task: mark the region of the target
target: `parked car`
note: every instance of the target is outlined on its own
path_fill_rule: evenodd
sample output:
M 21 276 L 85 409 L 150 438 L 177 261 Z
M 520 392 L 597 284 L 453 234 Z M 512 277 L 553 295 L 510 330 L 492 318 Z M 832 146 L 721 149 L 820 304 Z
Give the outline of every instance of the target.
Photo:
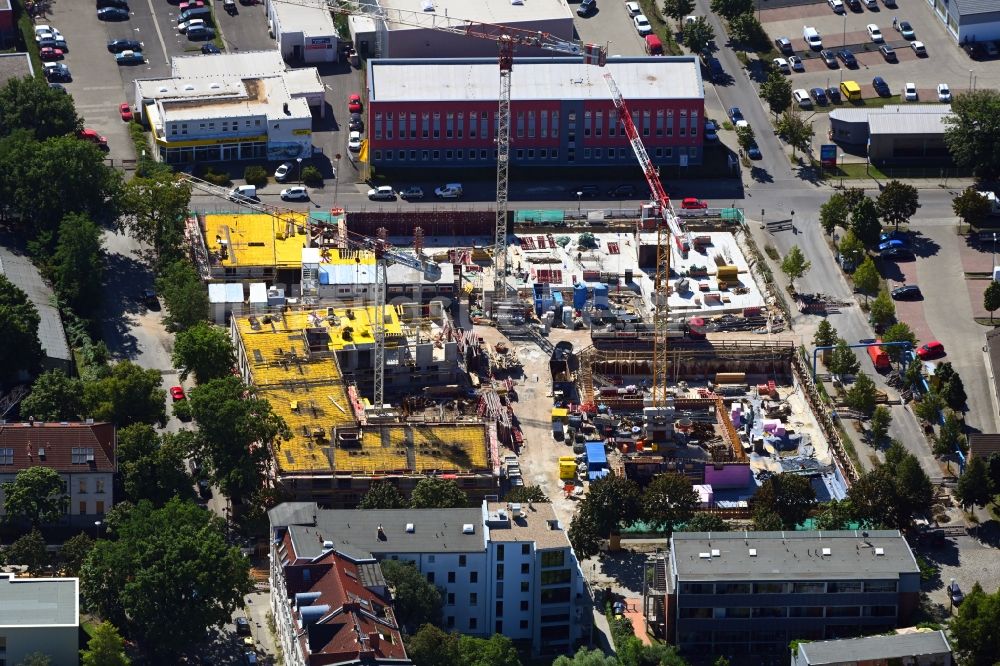
M 923 345 L 916 350 L 916 355 L 922 360 L 938 358 L 945 355 L 945 350 L 944 345 L 940 341 L 934 340 Z
M 51 63 L 43 63 L 43 69 L 47 81 L 52 82 L 67 82 L 72 81 L 72 76 L 70 70 L 65 64 L 61 63 L 49 62 Z
M 170 395 L 174 402 L 177 402 L 186 399 L 186 395 L 182 386 L 177 385 L 170 388 Z
M 846 4 L 851 10 L 856 12 L 860 12 L 862 8 L 861 5 L 860 0 L 846 0 Z
M 804 64 L 802 60 L 798 56 L 792 55 L 788 59 L 788 63 L 793 71 L 805 71 Z
M 758 145 L 754 141 L 749 147 L 747 151 L 748 156 L 750 159 L 757 160 L 762 158 L 762 155 Z
M 892 249 L 904 249 L 908 247 L 906 241 L 900 238 L 890 238 L 879 243 L 878 250 L 881 252 Z
M 385 186 L 380 186 L 368 190 L 367 195 L 369 200 L 378 201 L 395 201 L 397 197 L 395 192 L 392 187 L 387 185 Z
M 571 192 L 573 192 L 580 198 L 597 198 L 600 194 L 600 188 L 596 185 L 584 185 L 572 189 Z
M 858 68 L 858 63 L 856 58 L 850 50 L 846 49 L 841 49 L 843 50 L 838 51 L 838 56 L 844 64 L 846 66 L 850 68 Z
M 865 6 L 869 9 L 878 9 L 878 7 L 877 0 L 864 0 L 864 2 Z
M 877 76 L 872 79 L 872 85 L 878 96 L 887 97 L 891 95 L 890 87 L 883 77 Z
M 925 46 L 920 40 L 910 42 L 910 45 L 915 54 L 919 57 L 927 57 L 927 52 Z
M 189 32 L 192 28 L 197 29 L 206 27 L 205 20 L 200 18 L 195 18 L 178 24 L 178 31 L 182 33 Z
M 35 38 L 35 42 L 39 41 L 47 35 L 51 37 L 55 35 L 60 35 L 60 31 L 53 26 L 46 24 L 39 24 L 34 26 L 33 31 Z
M 126 10 L 129 9 L 127 0 L 96 0 L 96 9 L 107 8 L 118 8 Z
M 739 107 L 733 107 L 728 110 L 728 116 L 734 125 L 740 121 L 744 121 L 744 117 Z
M 251 629 L 250 624 L 248 620 L 245 616 L 238 616 L 235 621 L 236 629 L 236 633 L 239 635 L 251 635 Z
M 896 21 L 895 29 L 900 33 L 900 36 L 907 40 L 911 40 L 915 39 L 915 32 L 908 21 Z
M 710 141 L 718 141 L 718 133 L 717 135 L 718 128 L 715 122 L 711 120 L 706 120 L 704 128 L 704 136 L 705 140 Z
M 992 41 L 990 41 L 985 43 L 985 50 L 987 57 L 994 58 L 1000 55 L 1000 48 L 998 48 L 997 43 Z
M 845 11 L 843 0 L 827 0 L 827 3 L 834 12 L 838 14 L 843 14 Z
M 282 183 L 286 181 L 289 175 L 295 167 L 295 164 L 291 162 L 285 162 L 278 167 L 274 173 L 274 178 L 276 182 Z
M 362 110 L 362 104 L 360 94 L 355 93 L 348 96 L 348 109 L 350 113 L 360 113 Z
M 829 50 L 823 50 L 820 52 L 820 56 L 825 64 L 830 68 L 838 68 L 839 64 L 837 60 L 836 55 L 833 51 Z
M 779 58 L 781 57 L 773 59 L 773 64 L 777 70 L 784 74 L 791 74 L 791 69 L 789 63 L 785 58 Z
M 424 191 L 418 186 L 411 186 L 399 192 L 399 197 L 407 201 L 418 200 L 422 200 L 424 197 Z
M 904 86 L 904 101 L 918 101 L 918 94 L 917 89 L 915 83 L 911 82 L 906 82 Z
M 125 65 L 140 64 L 146 62 L 141 51 L 124 51 L 115 55 L 115 59 L 118 65 Z
M 108 42 L 107 47 L 108 51 L 114 53 L 120 53 L 127 50 L 137 51 L 141 51 L 143 47 L 143 43 L 137 40 L 125 39 L 116 39 Z
M 64 54 L 68 52 L 68 46 L 66 40 L 61 37 L 57 38 L 46 38 L 39 40 L 38 45 L 39 48 L 50 48 L 57 49 L 63 52 Z
M 60 60 L 64 59 L 64 52 L 60 49 L 49 47 L 40 48 L 39 55 L 43 62 L 48 62 Z
M 625 7 L 630 17 L 634 17 L 639 15 L 643 12 L 638 2 L 626 2 Z
M 119 111 L 121 119 L 125 122 L 130 122 L 133 118 L 133 113 L 131 108 L 128 103 L 123 103 L 119 105 Z
M 220 49 L 212 43 L 207 43 L 201 46 L 201 54 L 220 54 L 222 53 Z
M 286 188 L 280 191 L 280 198 L 285 201 L 309 201 L 309 194 L 307 188 L 303 186 L 293 186 L 295 187 Z
M 349 133 L 348 142 L 348 150 L 352 152 L 360 152 L 361 148 L 362 141 L 360 132 L 354 131 Z
M 883 44 L 878 48 L 883 57 L 887 62 L 898 62 L 897 54 L 891 45 L 887 44 Z
M 948 586 L 949 598 L 954 607 L 960 605 L 964 600 L 964 595 L 957 582 L 952 581 Z
M 708 208 L 708 204 L 707 202 L 694 197 L 683 198 L 681 204 L 681 208 L 685 210 L 703 210 Z
M 883 36 L 877 24 L 869 24 L 865 27 L 871 41 L 878 43 L 884 42 Z
M 586 17 L 592 14 L 596 10 L 597 6 L 596 0 L 583 0 L 577 10 L 577 15 L 581 17 Z
M 642 13 L 632 18 L 635 28 L 640 35 L 644 36 L 652 33 L 652 28 L 647 18 Z
M 826 94 L 831 103 L 840 104 L 842 100 L 841 95 L 839 88 L 835 86 L 831 86 L 826 89 Z
M 615 198 L 631 198 L 635 196 L 636 190 L 634 186 L 630 184 L 621 184 L 608 191 L 608 196 Z
M 794 54 L 794 48 L 789 38 L 785 37 L 780 37 L 775 40 L 775 44 L 778 48 L 780 52 L 787 54 Z
M 49 88 L 57 90 L 64 94 L 68 94 L 68 90 L 62 85 L 58 83 L 48 83 Z
M 793 91 L 793 100 L 802 108 L 810 108 L 814 105 L 807 89 L 797 89 Z
M 937 90 L 938 100 L 943 103 L 947 103 L 952 101 L 952 95 L 949 87 L 947 83 L 939 83 L 937 86 Z
M 150 288 L 141 289 L 141 297 L 147 308 L 154 310 L 159 310 L 160 305 L 156 291 Z
M 880 253 L 880 257 L 886 259 L 898 260 L 903 259 L 913 259 L 913 254 L 909 247 L 892 247 Z
M 823 106 L 827 105 L 829 102 L 827 95 L 822 87 L 815 87 L 810 90 L 810 95 L 817 104 Z
M 364 124 L 362 116 L 360 113 L 351 113 L 349 121 L 349 131 L 364 131 Z
M 922 297 L 919 285 L 904 285 L 895 288 L 890 292 L 893 299 L 899 300 L 914 299 Z
M 458 183 L 449 183 L 435 189 L 434 192 L 435 196 L 442 199 L 457 199 L 462 197 L 464 193 L 463 186 Z
M 97 10 L 97 16 L 99 20 L 106 21 L 125 21 L 129 19 L 129 14 L 128 10 L 115 7 L 106 8 Z

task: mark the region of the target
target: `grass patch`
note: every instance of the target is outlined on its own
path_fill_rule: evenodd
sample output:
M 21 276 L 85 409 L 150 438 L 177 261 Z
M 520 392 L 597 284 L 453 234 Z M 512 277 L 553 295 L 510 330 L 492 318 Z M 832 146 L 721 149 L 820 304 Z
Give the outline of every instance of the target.
M 974 317 L 974 321 L 979 324 L 985 326 L 993 328 L 1000 324 L 1000 319 L 995 317 L 992 319 L 988 317 Z
M 640 6 L 645 16 L 647 17 L 654 32 L 660 39 L 664 47 L 665 55 L 683 55 L 684 52 L 677 42 L 671 26 L 663 15 L 661 9 L 654 0 L 638 0 Z
M 863 473 L 864 468 L 854 446 L 854 442 L 843 427 L 840 420 L 836 419 L 835 425 L 841 437 L 844 448 L 859 474 Z
M 779 253 L 773 245 L 769 244 L 765 246 L 764 250 L 768 257 L 774 261 L 778 261 L 780 258 Z
M 17 44 L 18 50 L 28 53 L 33 68 L 37 76 L 42 76 L 43 69 L 39 54 L 39 49 L 34 38 L 34 24 L 32 19 L 23 4 L 22 0 L 14 0 L 12 7 L 15 14 L 18 31 L 20 38 Z

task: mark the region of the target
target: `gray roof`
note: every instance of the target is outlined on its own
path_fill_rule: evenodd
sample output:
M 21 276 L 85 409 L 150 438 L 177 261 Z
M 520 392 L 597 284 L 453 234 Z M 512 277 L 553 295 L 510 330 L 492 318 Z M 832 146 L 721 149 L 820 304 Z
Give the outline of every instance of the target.
M 52 289 L 43 281 L 39 272 L 27 257 L 15 254 L 7 248 L 0 248 L 0 273 L 6 276 L 9 281 L 25 292 L 31 302 L 35 305 L 40 318 L 38 337 L 43 351 L 48 358 L 68 361 L 72 358 L 59 312 L 52 304 L 54 297 Z
M 679 581 L 713 580 L 725 578 L 732 580 L 881 579 L 898 577 L 902 573 L 920 573 L 909 546 L 898 531 L 843 531 L 688 533 L 675 533 L 671 540 L 671 562 Z
M 998 5 L 997 0 L 954 0 L 960 16 L 967 16 L 979 14 L 986 14 L 1000 12 L 1000 5 Z
M 8 54 L 0 54 L 0 85 L 4 85 L 8 81 L 15 78 L 21 78 L 34 76 L 34 71 L 28 53 L 10 53 Z M 0 9 L 4 8 L 5 0 L 0 0 Z
M 829 112 L 829 116 L 832 121 L 836 121 L 848 123 L 863 123 L 868 121 L 869 115 L 869 110 L 865 108 L 838 108 Z
M 950 654 L 951 649 L 943 631 L 935 631 L 881 636 L 800 643 L 798 648 L 810 666 L 816 666 L 853 663 L 861 661 L 923 656 L 934 656 Z
M 893 135 L 905 134 L 924 135 L 943 135 L 947 126 L 943 120 L 950 114 L 950 107 L 945 106 L 946 111 L 935 113 L 930 112 L 902 113 L 870 113 L 869 118 L 869 130 L 872 135 L 886 134 Z
M 299 525 L 314 524 L 316 516 L 318 512 L 318 504 L 314 502 L 285 502 L 276 506 L 268 511 L 269 522 L 272 528 L 285 527 L 292 525 Z
M 356 559 L 386 554 L 431 553 L 449 552 L 460 553 L 486 552 L 486 540 L 482 508 L 456 508 L 451 509 L 338 510 L 320 510 L 316 516 L 316 524 L 312 525 L 311 515 L 307 524 L 290 525 L 289 530 L 295 551 L 300 557 L 313 558 L 323 553 L 323 541 L 332 541 L 336 550 Z M 472 534 L 463 533 L 464 525 L 472 525 Z M 413 532 L 407 532 L 406 525 L 413 523 Z M 381 524 L 381 536 L 378 528 Z
M 11 627 L 30 627 L 79 626 L 79 597 L 78 588 L 79 578 L 17 578 L 12 574 L 0 574 L 0 624 L 0 628 Z

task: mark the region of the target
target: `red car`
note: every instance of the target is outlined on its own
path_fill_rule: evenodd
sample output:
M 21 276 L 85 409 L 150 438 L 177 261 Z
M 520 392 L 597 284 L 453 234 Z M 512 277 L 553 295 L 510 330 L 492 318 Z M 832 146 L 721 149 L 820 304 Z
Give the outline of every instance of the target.
M 198 7 L 204 7 L 204 2 L 201 0 L 193 0 L 195 1 L 183 2 L 179 3 L 179 10 L 182 14 L 186 10 Z
M 121 118 L 124 122 L 130 122 L 133 118 L 133 113 L 128 103 L 123 103 L 119 105 L 119 110 Z
M 688 210 L 699 210 L 708 208 L 708 202 L 696 198 L 690 197 L 688 198 L 684 198 L 681 203 L 681 208 Z
M 61 49 L 50 47 L 42 47 L 39 53 L 40 57 L 43 62 L 49 62 L 64 59 L 64 53 Z
M 107 147 L 107 139 L 95 130 L 90 128 L 85 128 L 82 130 L 78 131 L 77 136 L 81 139 L 92 142 L 100 147 Z
M 183 387 L 179 386 L 174 386 L 170 388 L 170 394 L 172 398 L 175 402 L 180 401 L 185 399 L 186 397 Z
M 927 343 L 917 349 L 916 354 L 921 360 L 927 360 L 941 357 L 945 355 L 945 351 L 943 343 L 935 340 Z
M 348 108 L 350 113 L 360 113 L 362 109 L 361 99 L 359 94 L 351 94 L 348 99 Z

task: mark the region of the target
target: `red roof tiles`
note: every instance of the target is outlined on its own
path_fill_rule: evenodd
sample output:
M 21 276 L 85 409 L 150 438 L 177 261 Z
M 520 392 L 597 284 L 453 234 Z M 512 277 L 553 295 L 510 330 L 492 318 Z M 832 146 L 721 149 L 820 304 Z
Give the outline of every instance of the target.
M 23 423 L 8 423 L 0 425 L 0 473 L 17 472 L 31 467 L 42 466 L 66 473 L 89 471 L 115 472 L 116 468 L 115 449 L 116 441 L 114 424 L 108 423 L 90 423 L 80 422 Z

